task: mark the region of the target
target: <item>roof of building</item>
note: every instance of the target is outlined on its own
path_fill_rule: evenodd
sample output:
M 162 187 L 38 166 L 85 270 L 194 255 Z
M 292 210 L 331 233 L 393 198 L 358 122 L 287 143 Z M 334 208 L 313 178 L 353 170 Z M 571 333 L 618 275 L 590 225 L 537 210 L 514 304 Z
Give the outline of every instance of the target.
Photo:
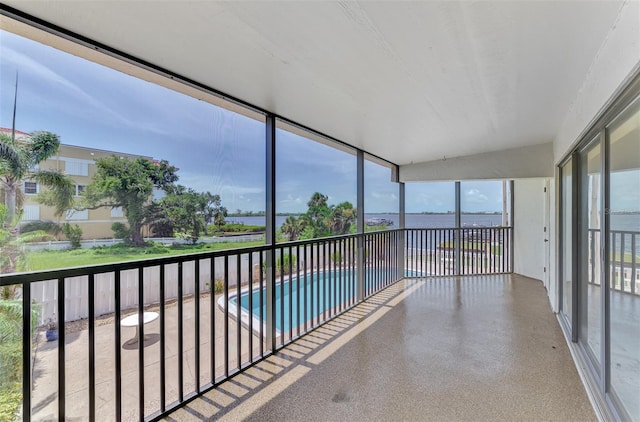
M 0 132 L 7 133 L 11 133 L 12 131 L 12 129 L 10 128 L 0 127 Z M 18 130 L 15 130 L 15 133 L 21 135 L 29 135 L 29 133 Z

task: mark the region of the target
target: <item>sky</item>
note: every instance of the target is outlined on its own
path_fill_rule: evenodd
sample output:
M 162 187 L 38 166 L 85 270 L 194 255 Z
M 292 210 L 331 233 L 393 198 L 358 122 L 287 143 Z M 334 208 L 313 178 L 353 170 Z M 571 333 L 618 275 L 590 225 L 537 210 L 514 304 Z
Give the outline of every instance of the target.
M 19 78 L 16 129 L 26 132 L 45 130 L 58 134 L 62 143 L 164 159 L 178 167 L 179 183 L 199 191 L 220 194 L 223 204 L 230 211 L 263 211 L 265 207 L 265 127 L 264 123 L 130 76 L 5 31 L 0 31 L 0 127 L 11 127 L 16 72 Z M 330 205 L 348 201 L 356 206 L 356 155 L 309 140 L 280 127 L 276 135 L 277 213 L 300 213 L 306 211 L 309 198 L 316 191 L 328 195 Z M 398 212 L 398 185 L 391 182 L 391 169 L 367 160 L 365 166 L 365 213 Z M 406 212 L 446 212 L 454 209 L 452 183 L 411 183 L 406 188 Z M 500 211 L 502 207 L 502 182 L 464 182 L 462 193 L 463 212 Z

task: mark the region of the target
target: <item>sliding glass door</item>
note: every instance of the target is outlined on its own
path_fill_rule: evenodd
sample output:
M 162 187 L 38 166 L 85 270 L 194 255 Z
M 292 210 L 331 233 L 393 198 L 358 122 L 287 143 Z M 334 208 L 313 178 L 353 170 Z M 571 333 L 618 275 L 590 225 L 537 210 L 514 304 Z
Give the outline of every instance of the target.
M 640 248 L 640 101 L 636 101 L 634 105 L 621 114 L 607 129 L 607 140 L 609 144 L 609 207 L 608 214 L 610 231 L 608 248 L 609 265 L 606 270 L 609 275 L 609 301 L 610 357 L 609 361 L 610 381 L 610 390 L 632 420 L 640 420 Z
M 563 323 L 573 341 L 578 343 L 579 367 L 588 368 L 586 380 L 590 390 L 598 395 L 612 412 L 611 417 L 622 420 L 640 421 L 640 75 L 631 94 L 626 94 L 594 124 L 580 144 L 559 166 L 559 234 L 560 248 L 559 275 L 560 289 L 559 305 Z
M 601 226 L 601 211 L 602 197 L 601 186 L 602 182 L 601 161 L 601 144 L 599 136 L 580 153 L 580 178 L 581 182 L 580 197 L 580 205 L 581 215 L 579 219 L 580 223 L 580 258 L 581 270 L 579 304 L 579 338 L 585 347 L 595 367 L 599 367 L 601 359 L 602 291 Z

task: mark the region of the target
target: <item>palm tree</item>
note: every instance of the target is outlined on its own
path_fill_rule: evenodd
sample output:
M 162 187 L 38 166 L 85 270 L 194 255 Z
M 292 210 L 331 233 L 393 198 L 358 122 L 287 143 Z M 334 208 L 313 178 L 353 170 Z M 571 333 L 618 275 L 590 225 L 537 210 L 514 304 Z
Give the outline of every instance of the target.
M 341 235 L 349 233 L 351 226 L 356 218 L 356 210 L 348 201 L 331 208 L 332 214 L 330 224 L 332 234 L 337 235 Z
M 4 202 L 8 211 L 8 218 L 3 224 L 7 222 L 11 225 L 15 224 L 18 211 L 21 207 L 21 198 L 20 183 L 26 179 L 33 180 L 52 190 L 43 194 L 39 200 L 46 205 L 55 206 L 55 215 L 60 216 L 73 205 L 74 186 L 70 179 L 60 172 L 51 170 L 41 170 L 37 169 L 38 164 L 56 154 L 60 144 L 59 137 L 51 132 L 37 131 L 27 136 L 16 139 L 4 133 L 0 133 L 0 186 L 4 192 Z
M 290 241 L 295 241 L 300 234 L 301 234 L 305 227 L 305 220 L 301 218 L 297 218 L 293 216 L 288 216 L 281 228 L 282 233 L 288 236 Z

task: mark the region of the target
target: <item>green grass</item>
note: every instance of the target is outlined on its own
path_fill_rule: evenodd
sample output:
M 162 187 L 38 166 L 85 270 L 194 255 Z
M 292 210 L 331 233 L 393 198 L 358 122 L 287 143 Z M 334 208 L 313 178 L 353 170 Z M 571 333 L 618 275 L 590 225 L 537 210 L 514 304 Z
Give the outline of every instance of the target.
M 66 268 L 70 267 L 103 264 L 110 263 L 153 258 L 228 249 L 232 249 L 264 245 L 264 241 L 255 241 L 253 242 L 227 242 L 190 245 L 178 245 L 164 246 L 156 243 L 152 243 L 144 247 L 137 248 L 120 244 L 107 247 L 98 247 L 90 249 L 85 249 L 56 251 L 50 250 L 26 253 L 25 267 L 20 271 L 33 271 Z

